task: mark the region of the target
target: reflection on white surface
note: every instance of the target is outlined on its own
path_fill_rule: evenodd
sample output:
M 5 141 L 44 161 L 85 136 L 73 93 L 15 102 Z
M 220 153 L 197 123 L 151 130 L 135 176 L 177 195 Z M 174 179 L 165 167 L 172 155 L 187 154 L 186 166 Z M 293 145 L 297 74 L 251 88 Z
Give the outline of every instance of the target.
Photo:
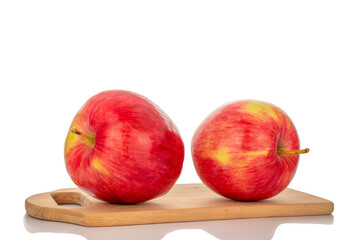
M 48 221 L 36 219 L 25 214 L 24 219 L 24 225 L 27 231 L 33 233 L 47 232 L 60 233 L 67 233 L 80 235 L 89 240 L 102 239 L 102 240 L 125 239 L 137 240 L 140 239 L 154 240 L 165 239 L 183 239 L 187 236 L 196 236 L 196 239 L 207 239 L 211 240 L 218 239 L 224 239 L 228 240 L 237 239 L 271 239 L 279 225 L 287 223 L 308 224 L 333 224 L 333 215 L 301 217 L 287 217 L 269 218 L 247 219 L 194 222 L 155 224 L 128 226 L 106 227 L 85 227 L 72 224 Z
M 218 240 L 220 239 L 216 238 L 207 232 L 201 229 L 182 229 L 180 230 L 176 230 L 167 234 L 163 239 L 164 240 L 185 239 L 191 236 L 191 239 L 199 239 L 214 240 Z

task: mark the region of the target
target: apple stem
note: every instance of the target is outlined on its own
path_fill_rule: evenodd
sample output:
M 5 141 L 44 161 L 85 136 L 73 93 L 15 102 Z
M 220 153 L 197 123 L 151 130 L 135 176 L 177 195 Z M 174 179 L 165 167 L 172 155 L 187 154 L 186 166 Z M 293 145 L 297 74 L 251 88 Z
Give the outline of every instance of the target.
M 277 153 L 280 154 L 302 154 L 307 153 L 311 150 L 308 148 L 304 148 L 306 149 L 298 150 L 292 150 L 288 151 L 284 150 L 277 150 Z
M 93 140 L 93 138 L 89 136 L 84 134 L 77 129 L 76 128 L 72 128 L 71 131 L 71 132 L 80 136 L 84 138 L 89 140 Z

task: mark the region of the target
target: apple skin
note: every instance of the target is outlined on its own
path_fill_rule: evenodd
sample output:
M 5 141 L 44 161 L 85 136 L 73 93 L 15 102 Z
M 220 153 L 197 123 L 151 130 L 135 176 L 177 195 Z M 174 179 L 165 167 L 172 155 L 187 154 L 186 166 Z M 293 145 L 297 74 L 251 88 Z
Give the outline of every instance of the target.
M 90 98 L 82 107 L 76 115 L 70 127 L 65 143 L 65 162 L 68 173 L 75 184 L 80 188 L 98 199 L 112 203 L 136 203 L 149 200 L 167 193 L 175 183 L 181 173 L 184 157 L 184 145 L 176 126 L 166 114 L 157 106 L 149 100 L 142 96 L 133 92 L 118 90 L 113 90 L 100 93 Z
M 299 154 L 279 154 L 277 150 L 299 150 L 299 140 L 297 132 L 293 123 L 283 110 L 271 104 L 254 100 L 241 100 L 222 106 L 209 115 L 196 130 L 192 140 L 192 157 L 197 173 L 203 182 L 211 189 L 221 195 L 230 199 L 247 201 L 267 199 L 276 195 L 285 189 L 293 178 L 297 168 L 299 158 Z

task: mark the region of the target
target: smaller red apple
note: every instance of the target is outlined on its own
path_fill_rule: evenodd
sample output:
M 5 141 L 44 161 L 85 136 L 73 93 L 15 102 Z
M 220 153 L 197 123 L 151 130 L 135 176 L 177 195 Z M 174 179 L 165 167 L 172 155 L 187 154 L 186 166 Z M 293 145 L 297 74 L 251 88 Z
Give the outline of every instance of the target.
M 202 181 L 211 189 L 225 197 L 236 200 L 259 200 L 269 198 L 276 195 L 285 189 L 293 178 L 298 164 L 299 154 L 308 152 L 309 149 L 299 150 L 299 138 L 293 123 L 284 111 L 274 105 L 259 101 L 246 100 L 234 102 L 218 108 L 203 121 L 194 134 L 192 141 L 192 157 L 197 172 Z

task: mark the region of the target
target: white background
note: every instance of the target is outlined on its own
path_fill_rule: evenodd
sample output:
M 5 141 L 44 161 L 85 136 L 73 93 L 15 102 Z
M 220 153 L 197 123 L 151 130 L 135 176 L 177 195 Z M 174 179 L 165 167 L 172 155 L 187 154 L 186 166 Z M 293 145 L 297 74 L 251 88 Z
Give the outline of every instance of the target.
M 318 0 L 290 1 L 156 1 L 36 1 L 6 1 L 0 1 L 0 114 L 1 186 L 2 190 L 1 211 L 1 234 L 23 239 L 62 239 L 66 237 L 73 239 L 119 239 L 121 235 L 126 239 L 165 239 L 237 239 L 242 237 L 249 239 L 331 239 L 358 239 L 359 199 L 359 156 L 360 112 L 359 108 L 360 50 L 360 5 L 358 1 L 322 1 Z M 290 187 L 332 200 L 336 206 L 332 216 L 318 217 L 220 221 L 208 223 L 165 224 L 92 230 L 68 224 L 52 223 L 33 219 L 25 215 L 24 202 L 25 198 L 36 193 L 67 187 L 75 187 L 66 171 L 63 158 L 63 147 L 66 134 L 72 118 L 84 102 L 95 93 L 110 89 L 123 89 L 138 92 L 155 102 L 169 115 L 179 128 L 185 145 L 186 154 L 183 171 L 177 183 L 191 183 L 200 182 L 194 170 L 190 153 L 190 142 L 195 129 L 211 111 L 227 102 L 239 99 L 256 99 L 271 102 L 286 111 L 297 127 L 302 147 L 309 147 L 311 152 L 300 157 L 299 167 Z

